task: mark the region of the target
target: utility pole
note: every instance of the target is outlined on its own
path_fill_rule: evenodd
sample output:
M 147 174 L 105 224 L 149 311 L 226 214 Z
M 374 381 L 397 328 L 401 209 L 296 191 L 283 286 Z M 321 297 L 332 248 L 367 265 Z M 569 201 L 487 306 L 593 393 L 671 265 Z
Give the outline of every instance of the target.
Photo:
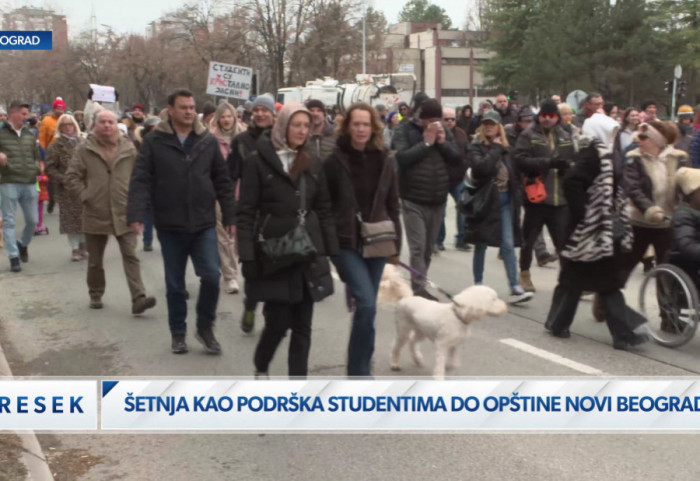
M 366 0 L 362 0 L 362 42 L 363 40 L 362 47 L 362 71 L 363 75 L 366 74 Z

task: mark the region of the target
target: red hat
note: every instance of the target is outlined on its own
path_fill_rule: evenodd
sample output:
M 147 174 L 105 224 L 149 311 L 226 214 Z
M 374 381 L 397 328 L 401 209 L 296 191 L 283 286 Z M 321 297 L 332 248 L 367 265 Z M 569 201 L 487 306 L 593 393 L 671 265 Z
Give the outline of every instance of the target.
M 52 105 L 52 109 L 55 110 L 58 108 L 63 108 L 61 109 L 66 110 L 66 104 L 64 100 L 60 97 L 57 97 L 53 103 Z
M 275 104 L 275 108 L 278 114 L 281 109 L 282 109 L 283 105 L 281 103 L 277 102 Z
M 138 109 L 142 111 L 145 111 L 144 107 L 140 104 L 134 104 L 132 107 L 132 111 Z

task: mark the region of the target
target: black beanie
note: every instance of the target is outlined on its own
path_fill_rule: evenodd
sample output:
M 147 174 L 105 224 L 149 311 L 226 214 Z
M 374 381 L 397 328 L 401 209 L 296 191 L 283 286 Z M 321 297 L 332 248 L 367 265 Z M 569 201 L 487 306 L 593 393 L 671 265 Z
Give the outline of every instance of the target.
M 538 116 L 544 114 L 555 114 L 559 117 L 559 112 L 557 104 L 552 99 L 547 99 L 541 104 L 540 109 Z
M 305 104 L 306 108 L 310 110 L 312 108 L 318 108 L 325 112 L 325 107 L 322 101 L 315 99 L 308 99 Z
M 442 118 L 442 108 L 439 102 L 435 99 L 427 99 L 421 103 L 419 118 L 422 119 Z

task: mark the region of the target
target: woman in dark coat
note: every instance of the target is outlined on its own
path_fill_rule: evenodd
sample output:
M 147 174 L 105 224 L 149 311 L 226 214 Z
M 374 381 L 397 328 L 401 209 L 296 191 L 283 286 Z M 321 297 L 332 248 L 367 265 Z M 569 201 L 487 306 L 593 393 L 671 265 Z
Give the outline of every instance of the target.
M 75 148 L 82 140 L 80 136 L 80 129 L 75 118 L 65 113 L 57 120 L 55 139 L 48 148 L 46 156 L 46 174 L 56 188 L 56 199 L 59 206 L 59 226 L 61 234 L 66 234 L 72 250 L 71 261 L 78 261 L 87 258 L 87 253 L 85 245 L 85 237 L 82 231 L 82 204 L 79 197 L 63 186 L 63 180 Z
M 289 328 L 291 332 L 288 361 L 289 375 L 293 377 L 306 377 L 308 368 L 313 304 L 333 293 L 333 284 L 326 255 L 335 255 L 339 248 L 324 174 L 320 165 L 315 165 L 303 148 L 309 132 L 311 117 L 310 112 L 299 103 L 289 102 L 281 109 L 277 122 L 269 135 L 262 135 L 257 142 L 257 151 L 246 160 L 242 177 L 237 222 L 240 259 L 242 263 L 242 272 L 248 284 L 245 292 L 257 302 L 264 302 L 265 325 L 256 349 L 254 359 L 256 376 L 267 377 L 268 368 L 277 348 Z M 273 265 L 262 254 L 259 242 L 260 238 L 273 238 L 282 236 L 297 226 L 300 213 L 300 179 L 305 178 L 305 227 L 317 251 L 317 256 L 313 261 L 298 263 L 273 271 Z
M 388 257 L 364 258 L 362 252 L 358 215 L 366 222 L 392 221 L 397 235 L 394 256 L 398 255 L 400 248 L 401 224 L 400 225 L 397 175 L 383 143 L 381 122 L 375 109 L 366 103 L 355 103 L 348 111 L 341 126 L 336 148 L 324 163 L 324 167 L 336 222 L 340 251 L 333 261 L 341 278 L 348 286 L 355 301 L 355 307 L 348 349 L 347 376 L 371 376 L 370 363 L 374 351 L 376 303 L 380 280 Z
M 629 204 L 622 186 L 622 172 L 616 172 L 611 150 L 615 127 L 611 123 L 607 133 L 594 139 L 587 137 L 580 140 L 581 148 L 577 156 L 575 165 L 568 172 L 564 180 L 564 193 L 570 209 L 570 219 L 566 244 L 561 255 L 561 271 L 545 326 L 554 337 L 570 338 L 569 327 L 573 321 L 582 292 L 586 291 L 599 293 L 615 349 L 623 349 L 646 342 L 649 338 L 644 334 L 635 334 L 635 330 L 645 322 L 643 316 L 628 307 L 621 291 L 627 279 L 622 268 L 623 252 L 631 251 L 633 239 L 629 215 Z M 584 134 L 594 134 L 587 122 L 584 126 Z
M 486 250 L 488 246 L 499 247 L 506 270 L 511 291 L 509 302 L 513 304 L 529 301 L 534 295 L 530 292 L 525 292 L 519 283 L 517 261 L 515 255 L 515 247 L 521 245 L 521 234 L 519 225 L 521 196 L 517 174 L 513 166 L 507 138 L 498 112 L 489 111 L 484 114 L 481 126 L 477 132 L 476 138 L 470 146 L 468 158 L 471 167 L 465 178 L 465 182 L 475 188 L 484 188 L 486 183 L 494 183 L 493 196 L 488 205 L 488 212 L 477 214 L 481 219 L 467 216 L 464 241 L 475 244 L 473 263 L 474 282 L 482 285 Z

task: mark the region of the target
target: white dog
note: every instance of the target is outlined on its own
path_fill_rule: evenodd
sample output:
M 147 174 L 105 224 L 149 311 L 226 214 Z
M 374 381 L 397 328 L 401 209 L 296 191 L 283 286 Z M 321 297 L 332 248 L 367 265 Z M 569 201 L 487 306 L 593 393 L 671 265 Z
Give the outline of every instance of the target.
M 399 370 L 399 356 L 402 348 L 408 341 L 415 364 L 423 366 L 423 357 L 418 348 L 418 342 L 427 338 L 435 343 L 435 364 L 433 375 L 434 379 L 443 379 L 446 371 L 456 369 L 459 365 L 457 349 L 466 339 L 469 324 L 484 319 L 488 316 L 503 316 L 507 311 L 506 303 L 498 298 L 494 290 L 485 286 L 473 286 L 465 289 L 453 298 L 455 302 L 441 303 L 416 296 L 410 296 L 410 287 L 400 285 L 405 284 L 396 271 L 386 273 L 380 285 L 380 293 L 384 287 L 383 296 L 385 300 L 400 298 L 397 305 L 395 315 L 397 334 L 391 354 L 391 368 L 395 371 Z

